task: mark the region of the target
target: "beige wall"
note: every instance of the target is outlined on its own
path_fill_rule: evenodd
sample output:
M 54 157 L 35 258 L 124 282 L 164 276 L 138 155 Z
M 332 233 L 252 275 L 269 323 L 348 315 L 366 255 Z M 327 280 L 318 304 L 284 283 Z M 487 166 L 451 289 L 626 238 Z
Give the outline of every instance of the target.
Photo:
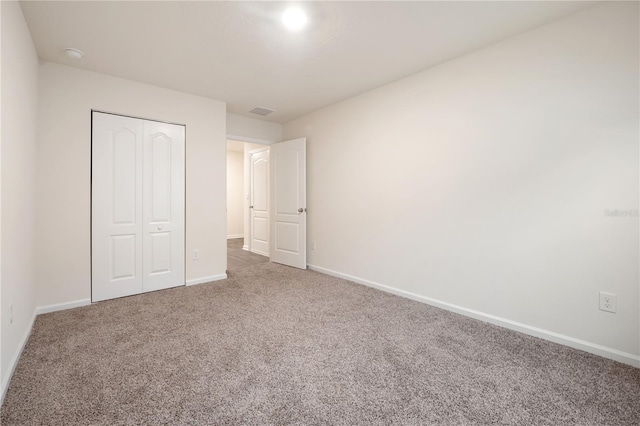
M 245 142 L 270 143 L 282 141 L 282 124 L 269 122 L 237 115 L 238 114 L 227 113 L 226 119 L 227 127 L 227 134 L 230 139 L 240 140 Z
M 36 198 L 36 141 L 38 90 L 38 64 L 35 50 L 18 2 L 1 2 L 2 62 L 1 102 L 2 106 L 1 149 L 1 244 L 1 318 L 0 323 L 1 345 L 1 364 L 0 373 L 3 395 L 8 383 L 10 368 L 15 365 L 21 347 L 29 333 L 35 310 L 36 268 L 35 264 L 36 238 L 35 230 Z M 13 324 L 9 323 L 9 307 L 13 304 Z
M 603 4 L 284 124 L 284 138 L 308 137 L 308 242 L 317 241 L 317 249 L 308 251 L 309 264 L 390 287 L 466 311 L 525 325 L 529 333 L 541 328 L 548 339 L 555 333 L 588 343 L 593 351 L 604 345 L 609 354 L 639 360 L 639 282 L 638 217 L 605 217 L 605 209 L 638 209 L 639 178 L 638 125 L 638 5 L 634 3 Z M 618 294 L 618 314 L 598 311 L 598 291 Z
M 237 151 L 227 151 L 227 236 L 233 236 L 237 238 L 244 235 L 244 153 Z
M 226 153 L 225 104 L 217 101 L 51 63 L 44 63 L 40 68 L 40 107 L 38 164 L 38 199 L 41 207 L 37 216 L 38 254 L 38 306 L 88 299 L 91 293 L 90 266 L 90 113 L 92 109 L 157 120 L 186 124 L 186 277 L 188 281 L 219 276 L 226 271 Z M 200 260 L 191 260 L 192 249 L 200 249 Z

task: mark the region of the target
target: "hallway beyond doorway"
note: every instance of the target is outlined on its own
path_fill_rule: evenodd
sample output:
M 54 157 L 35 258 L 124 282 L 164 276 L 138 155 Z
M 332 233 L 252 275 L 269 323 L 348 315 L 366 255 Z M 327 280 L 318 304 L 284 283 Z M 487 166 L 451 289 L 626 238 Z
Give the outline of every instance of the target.
M 227 239 L 228 257 L 227 270 L 232 271 L 248 267 L 257 264 L 269 262 L 269 258 L 258 254 L 247 251 L 242 249 L 243 243 L 243 238 Z

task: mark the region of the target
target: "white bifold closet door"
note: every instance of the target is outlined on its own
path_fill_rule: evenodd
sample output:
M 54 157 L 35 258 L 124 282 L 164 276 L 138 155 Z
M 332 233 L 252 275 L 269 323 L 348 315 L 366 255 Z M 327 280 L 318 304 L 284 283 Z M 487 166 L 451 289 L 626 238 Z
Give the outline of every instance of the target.
M 184 271 L 185 141 L 185 126 L 176 125 L 104 113 L 92 112 L 92 302 L 184 285 Z

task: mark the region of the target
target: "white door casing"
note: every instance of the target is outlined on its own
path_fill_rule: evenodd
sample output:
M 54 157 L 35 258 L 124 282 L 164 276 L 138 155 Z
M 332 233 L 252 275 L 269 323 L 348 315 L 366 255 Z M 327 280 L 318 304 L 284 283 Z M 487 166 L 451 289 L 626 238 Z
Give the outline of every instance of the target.
M 269 256 L 269 195 L 268 191 L 269 187 L 269 148 L 262 148 L 250 152 L 250 194 L 249 207 L 250 227 L 249 250 L 262 255 Z
M 306 137 L 270 145 L 270 163 L 271 245 L 270 255 L 271 261 L 299 268 L 306 270 Z
M 181 126 L 103 113 L 93 112 L 92 137 L 92 302 L 177 286 L 184 285 L 184 168 L 185 128 Z

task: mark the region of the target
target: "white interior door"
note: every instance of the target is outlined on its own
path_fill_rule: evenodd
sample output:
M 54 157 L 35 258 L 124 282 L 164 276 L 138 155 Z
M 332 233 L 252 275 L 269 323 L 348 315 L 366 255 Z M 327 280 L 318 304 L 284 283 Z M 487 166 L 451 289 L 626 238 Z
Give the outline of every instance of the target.
M 270 145 L 270 175 L 271 225 L 271 245 L 270 255 L 271 261 L 303 269 L 307 268 L 306 259 L 306 138 L 301 138 L 280 143 Z
M 269 256 L 269 204 L 268 189 L 269 167 L 269 148 L 265 148 L 250 152 L 250 203 L 249 207 L 250 225 L 250 237 L 249 250 L 262 255 Z
M 184 126 L 174 125 L 109 114 L 94 112 L 92 126 L 92 301 L 105 300 L 184 284 L 184 158 L 185 136 Z
M 185 127 L 153 121 L 144 121 L 144 192 L 143 221 L 144 225 L 143 264 L 143 291 L 146 292 L 184 285 L 184 255 L 185 249 L 184 245 L 185 167 Z

